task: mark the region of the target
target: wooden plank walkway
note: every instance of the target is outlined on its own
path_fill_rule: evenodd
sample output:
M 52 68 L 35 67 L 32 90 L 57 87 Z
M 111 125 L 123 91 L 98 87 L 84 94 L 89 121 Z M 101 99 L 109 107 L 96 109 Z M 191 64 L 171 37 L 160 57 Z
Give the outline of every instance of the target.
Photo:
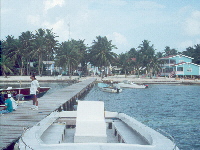
M 5 148 L 17 140 L 21 135 L 26 127 L 31 127 L 35 125 L 40 121 L 43 119 L 53 111 L 61 109 L 61 106 L 67 108 L 64 106 L 68 106 L 68 102 L 75 100 L 85 92 L 88 91 L 88 88 L 91 88 L 94 83 L 95 80 L 96 82 L 96 78 L 88 78 L 88 79 L 59 90 L 59 91 L 46 95 L 38 99 L 39 103 L 39 110 L 35 111 L 36 110 L 29 110 L 29 109 L 32 105 L 32 101 L 29 101 L 24 103 L 19 106 L 18 106 L 17 110 L 9 114 L 5 114 L 2 116 L 0 116 L 0 149 L 4 149 Z

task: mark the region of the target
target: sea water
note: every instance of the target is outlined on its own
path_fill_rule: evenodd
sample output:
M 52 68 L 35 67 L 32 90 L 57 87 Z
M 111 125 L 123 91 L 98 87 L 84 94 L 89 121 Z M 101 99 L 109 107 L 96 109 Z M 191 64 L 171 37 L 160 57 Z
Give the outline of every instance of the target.
M 159 129 L 168 133 L 173 136 L 178 147 L 182 150 L 200 150 L 200 85 L 194 85 L 172 84 L 150 84 L 148 89 L 134 89 L 124 88 L 121 93 L 110 93 L 104 92 L 99 89 L 97 85 L 92 88 L 89 92 L 82 100 L 104 101 L 105 105 L 105 109 L 109 111 L 114 111 L 121 112 L 133 117 L 139 121 L 156 130 Z M 65 83 L 40 83 L 40 86 L 51 87 L 51 89 L 45 94 L 50 94 L 62 88 L 69 86 L 69 84 Z M 19 87 L 19 85 L 13 84 L 1 84 L 0 87 L 2 88 L 13 87 Z M 22 87 L 29 87 L 31 84 L 23 84 Z
M 121 93 L 110 93 L 101 91 L 96 85 L 91 90 L 82 100 L 89 100 L 104 101 L 105 105 L 105 109 L 109 111 L 113 111 L 122 112 L 128 115 L 133 117 L 139 121 L 154 129 L 159 131 L 163 131 L 169 134 L 174 138 L 177 145 L 181 150 L 200 150 L 200 85 L 194 85 L 172 84 L 150 84 L 148 89 L 134 89 L 124 88 Z

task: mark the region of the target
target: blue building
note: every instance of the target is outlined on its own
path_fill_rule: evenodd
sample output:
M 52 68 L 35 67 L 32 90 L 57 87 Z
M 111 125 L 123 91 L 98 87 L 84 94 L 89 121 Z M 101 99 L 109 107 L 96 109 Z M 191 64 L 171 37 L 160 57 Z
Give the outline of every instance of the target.
M 159 59 L 164 63 L 161 66 L 161 72 L 160 76 L 177 77 L 185 77 L 200 76 L 200 65 L 199 65 L 192 63 L 192 59 L 194 59 L 194 58 L 183 55 L 179 54 L 181 55 L 175 55 L 167 56 Z

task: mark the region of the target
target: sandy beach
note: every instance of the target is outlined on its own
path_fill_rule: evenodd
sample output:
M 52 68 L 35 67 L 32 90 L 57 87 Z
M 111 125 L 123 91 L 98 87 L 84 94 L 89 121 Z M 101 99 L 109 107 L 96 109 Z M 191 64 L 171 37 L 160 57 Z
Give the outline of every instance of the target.
M 78 76 L 71 76 L 71 78 L 68 76 L 36 76 L 37 80 L 41 82 L 61 82 L 71 80 L 77 80 L 81 81 L 86 79 L 89 78 L 97 78 L 97 81 L 104 81 L 111 82 L 109 81 L 117 82 L 121 82 L 125 80 L 129 80 L 134 82 L 137 83 L 157 83 L 161 84 L 171 83 L 187 83 L 196 84 L 200 84 L 200 80 L 199 80 L 179 79 L 163 77 L 158 77 L 150 79 L 151 78 L 138 78 L 133 75 L 128 75 L 130 76 L 125 77 L 125 75 L 114 75 L 116 76 L 111 76 L 105 77 L 102 79 L 101 77 L 95 76 L 81 77 L 81 78 Z M 6 82 L 29 82 L 31 81 L 29 76 L 8 76 L 6 79 L 4 76 L 0 76 L 0 81 L 1 83 Z

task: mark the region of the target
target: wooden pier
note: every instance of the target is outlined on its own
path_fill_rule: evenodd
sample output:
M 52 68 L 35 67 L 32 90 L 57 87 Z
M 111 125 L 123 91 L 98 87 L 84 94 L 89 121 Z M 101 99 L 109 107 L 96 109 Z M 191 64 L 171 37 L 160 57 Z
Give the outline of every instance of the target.
M 72 110 L 73 106 L 76 102 L 76 100 L 84 94 L 88 92 L 89 89 L 93 87 L 94 83 L 96 80 L 96 78 L 88 78 L 88 79 L 59 90 L 59 91 L 46 95 L 38 99 L 39 103 L 39 110 L 32 110 L 28 109 L 32 106 L 32 101 L 29 101 L 24 103 L 19 106 L 18 106 L 17 110 L 9 114 L 5 114 L 2 116 L 0 116 L 0 148 L 1 150 L 5 149 L 10 145 L 18 140 L 24 131 L 25 128 L 34 126 L 35 125 L 40 121 L 50 114 L 52 111 Z

